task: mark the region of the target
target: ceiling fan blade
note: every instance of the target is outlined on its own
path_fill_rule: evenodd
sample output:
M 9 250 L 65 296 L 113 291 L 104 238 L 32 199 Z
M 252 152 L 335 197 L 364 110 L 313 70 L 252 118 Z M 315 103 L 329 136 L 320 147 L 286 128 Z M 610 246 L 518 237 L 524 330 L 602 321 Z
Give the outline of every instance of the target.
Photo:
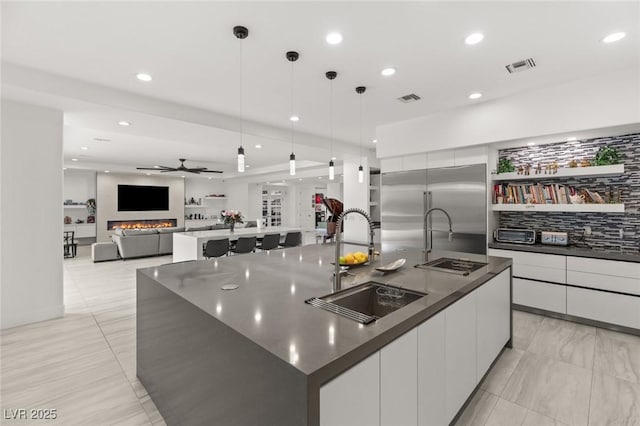
M 222 171 L 214 170 L 202 170 L 202 173 L 215 173 L 220 174 L 224 173 Z
M 160 170 L 157 168 L 150 168 L 140 167 L 135 168 L 138 170 Z
M 155 169 L 158 170 L 162 173 L 169 172 L 173 172 L 178 171 L 177 169 L 173 168 L 169 168 L 165 169 Z

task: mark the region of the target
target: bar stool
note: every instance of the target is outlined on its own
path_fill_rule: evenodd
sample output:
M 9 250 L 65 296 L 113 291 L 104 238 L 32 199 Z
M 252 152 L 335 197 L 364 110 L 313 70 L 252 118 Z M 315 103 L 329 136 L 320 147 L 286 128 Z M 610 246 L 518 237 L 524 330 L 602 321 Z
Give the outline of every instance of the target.
M 215 258 L 227 255 L 229 251 L 230 246 L 228 237 L 223 239 L 211 240 L 207 241 L 204 251 L 204 257 L 208 259 L 213 257 Z

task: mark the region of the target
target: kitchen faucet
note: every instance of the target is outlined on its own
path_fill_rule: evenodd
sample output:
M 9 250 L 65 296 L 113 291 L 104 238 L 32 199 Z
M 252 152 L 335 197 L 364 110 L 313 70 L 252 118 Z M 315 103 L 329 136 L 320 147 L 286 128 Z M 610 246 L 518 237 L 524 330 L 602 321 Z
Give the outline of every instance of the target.
M 346 274 L 346 271 L 342 271 L 340 265 L 340 244 L 342 225 L 344 218 L 351 213 L 357 213 L 363 216 L 368 221 L 370 232 L 370 238 L 368 250 L 369 259 L 371 260 L 374 254 L 374 230 L 373 223 L 369 215 L 364 210 L 355 208 L 345 210 L 338 218 L 336 226 L 335 237 L 335 267 L 333 277 L 333 291 L 335 292 L 341 290 L 341 278 L 342 274 Z
M 453 234 L 452 227 L 452 221 L 450 216 L 444 209 L 435 207 L 430 209 L 425 212 L 424 217 L 426 219 L 428 219 L 428 216 L 434 211 L 440 211 L 445 214 L 448 220 L 449 224 L 449 226 L 448 241 L 452 241 Z M 428 253 L 429 253 L 431 249 L 427 249 L 429 250 L 424 250 L 425 254 L 425 261 L 427 261 Z M 427 246 L 427 234 L 425 234 L 425 249 Z M 431 228 L 427 231 L 432 232 Z

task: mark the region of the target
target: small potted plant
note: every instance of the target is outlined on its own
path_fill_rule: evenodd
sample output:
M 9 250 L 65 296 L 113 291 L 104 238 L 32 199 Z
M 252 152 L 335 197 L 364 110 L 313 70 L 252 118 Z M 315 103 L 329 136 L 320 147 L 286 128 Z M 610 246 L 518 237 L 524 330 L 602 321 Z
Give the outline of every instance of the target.
M 607 146 L 600 147 L 591 163 L 594 166 L 599 166 L 620 164 L 622 160 L 622 155 L 615 148 Z
M 239 211 L 227 210 L 221 212 L 221 218 L 226 225 L 228 225 L 231 232 L 234 232 L 235 224 L 240 223 L 244 223 L 242 213 Z
M 515 167 L 511 161 L 512 160 L 504 158 L 499 160 L 497 173 L 499 174 L 503 173 L 514 172 L 515 171 Z

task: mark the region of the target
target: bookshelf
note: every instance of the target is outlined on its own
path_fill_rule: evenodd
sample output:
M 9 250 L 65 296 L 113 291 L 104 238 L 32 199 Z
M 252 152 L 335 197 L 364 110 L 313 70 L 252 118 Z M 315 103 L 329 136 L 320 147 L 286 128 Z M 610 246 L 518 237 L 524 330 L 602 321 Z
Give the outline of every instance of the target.
M 530 175 L 518 174 L 517 172 L 513 172 L 497 174 L 493 174 L 491 180 L 494 181 L 505 181 L 528 180 L 558 179 L 574 177 L 590 177 L 612 175 L 620 175 L 624 173 L 624 164 L 618 164 L 616 165 L 581 167 L 572 168 L 564 167 L 558 169 L 556 174 L 535 174 L 532 167 Z
M 624 213 L 625 209 L 625 204 L 614 204 L 493 204 L 491 208 L 494 211 L 533 212 L 587 212 L 610 213 Z

